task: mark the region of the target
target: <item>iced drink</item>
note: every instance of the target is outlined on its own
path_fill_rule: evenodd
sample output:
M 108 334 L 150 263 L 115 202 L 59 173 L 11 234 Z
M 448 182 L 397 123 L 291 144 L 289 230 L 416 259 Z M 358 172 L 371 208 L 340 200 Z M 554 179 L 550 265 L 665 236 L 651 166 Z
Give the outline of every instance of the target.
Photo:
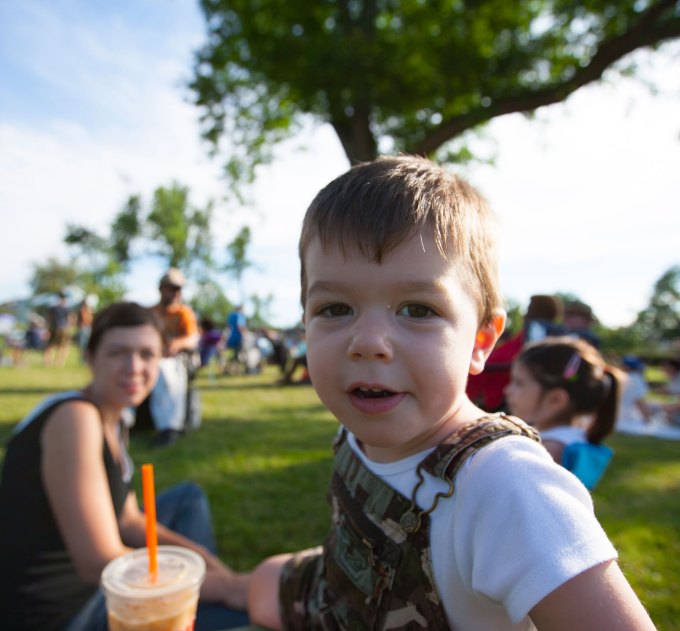
M 192 631 L 200 588 L 205 576 L 205 563 L 202 557 L 189 549 L 173 546 L 159 546 L 157 554 L 158 571 L 155 578 L 150 577 L 148 551 L 144 548 L 118 558 L 108 564 L 102 573 L 101 586 L 106 598 L 109 631 Z

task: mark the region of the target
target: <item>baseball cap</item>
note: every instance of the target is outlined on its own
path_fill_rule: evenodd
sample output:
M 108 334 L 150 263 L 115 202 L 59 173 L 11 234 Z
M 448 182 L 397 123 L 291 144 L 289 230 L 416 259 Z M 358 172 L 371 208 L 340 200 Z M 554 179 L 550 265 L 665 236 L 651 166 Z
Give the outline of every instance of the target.
M 638 356 L 633 354 L 625 354 L 622 358 L 622 362 L 624 366 L 632 370 L 639 371 L 644 368 L 644 364 Z
M 177 268 L 172 267 L 168 269 L 166 273 L 161 279 L 159 285 L 171 285 L 177 287 L 183 287 L 186 283 L 186 278 L 183 272 Z

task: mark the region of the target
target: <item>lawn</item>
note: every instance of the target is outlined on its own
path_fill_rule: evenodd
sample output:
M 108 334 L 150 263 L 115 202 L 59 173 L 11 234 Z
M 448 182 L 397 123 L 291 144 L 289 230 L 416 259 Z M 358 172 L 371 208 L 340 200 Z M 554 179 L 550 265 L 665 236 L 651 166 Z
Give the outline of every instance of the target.
M 154 464 L 158 492 L 181 480 L 192 480 L 201 485 L 210 497 L 221 558 L 236 569 L 247 570 L 267 555 L 313 546 L 322 542 L 330 520 L 324 496 L 332 467 L 330 443 L 339 426 L 308 385 L 284 388 L 273 385 L 275 372 L 259 376 L 219 378 L 213 388 L 204 377 L 197 380 L 203 395 L 204 419 L 202 428 L 166 450 L 149 450 L 147 439 L 132 439 L 131 454 L 138 466 L 148 461 Z M 608 473 L 594 494 L 597 515 L 620 554 L 621 566 L 660 630 L 680 630 L 680 443 L 616 436 L 608 442 L 617 452 Z M 29 368 L 0 368 L 0 461 L 4 456 L 4 447 L 14 425 L 45 395 L 86 384 L 88 371 L 77 365 L 74 356 L 64 370 L 44 369 L 35 363 Z M 136 490 L 141 498 L 141 476 L 135 476 Z

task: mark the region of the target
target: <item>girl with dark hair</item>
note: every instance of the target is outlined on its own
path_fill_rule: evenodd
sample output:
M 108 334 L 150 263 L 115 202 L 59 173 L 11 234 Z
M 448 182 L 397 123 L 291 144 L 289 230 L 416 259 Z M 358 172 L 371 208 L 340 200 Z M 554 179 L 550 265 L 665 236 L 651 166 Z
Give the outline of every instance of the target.
M 134 467 L 121 438 L 120 419 L 124 408 L 141 404 L 157 381 L 164 343 L 160 324 L 153 312 L 134 303 L 118 303 L 103 310 L 95 317 L 86 353 L 93 380 L 80 391 L 65 392 L 46 398 L 17 425 L 7 447 L 0 486 L 0 618 L 3 630 L 80 631 L 104 631 L 107 627 L 103 596 L 97 587 L 103 569 L 109 561 L 145 544 L 145 520 L 130 485 Z M 236 575 L 217 558 L 208 501 L 199 486 L 183 483 L 157 497 L 158 543 L 183 546 L 197 551 L 206 560 L 207 572 L 200 598 L 216 605 L 199 605 L 195 629 L 222 629 L 245 624 L 248 617 L 227 607 L 243 599 L 245 577 Z
M 620 395 L 625 377 L 621 371 L 607 364 L 598 351 L 585 341 L 566 337 L 553 337 L 527 346 L 513 364 L 510 383 L 504 391 L 511 412 L 533 425 L 539 430 L 543 444 L 555 461 L 573 472 L 590 490 L 597 484 L 610 460 L 613 452 L 601 443 L 614 429 Z M 587 415 L 593 418 L 586 430 L 578 424 L 579 419 Z

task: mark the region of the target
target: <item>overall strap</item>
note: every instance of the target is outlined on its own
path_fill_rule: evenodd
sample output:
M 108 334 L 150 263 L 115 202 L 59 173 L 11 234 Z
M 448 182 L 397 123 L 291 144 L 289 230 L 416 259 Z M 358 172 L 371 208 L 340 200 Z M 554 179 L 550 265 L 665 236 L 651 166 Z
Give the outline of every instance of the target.
M 409 504 L 409 500 L 398 491 L 388 484 L 366 467 L 360 457 L 353 450 L 346 439 L 348 431 L 343 427 L 333 443 L 335 454 L 334 473 L 342 482 L 350 496 L 362 506 L 362 510 L 371 514 L 389 536 L 396 540 L 403 537 L 404 533 L 393 532 L 392 529 L 400 530 L 398 522 L 399 517 Z
M 540 443 L 539 432 L 518 418 L 500 413 L 483 417 L 465 425 L 445 439 L 421 464 L 422 469 L 434 476 L 446 480 L 453 480 L 464 463 L 478 450 L 488 444 L 500 438 L 513 435 L 526 437 Z
M 414 533 L 420 529 L 423 518 L 433 512 L 437 506 L 439 499 L 451 497 L 454 491 L 453 480 L 462 466 L 476 451 L 488 444 L 503 437 L 513 435 L 524 436 L 540 443 L 540 437 L 537 431 L 529 426 L 518 418 L 502 414 L 483 417 L 465 425 L 442 441 L 438 447 L 418 465 L 416 472 L 419 480 L 412 491 L 410 508 L 401 516 L 400 525 L 405 532 Z M 419 488 L 424 483 L 423 470 L 436 477 L 443 479 L 448 485 L 448 493 L 437 493 L 429 509 L 417 512 L 416 497 Z

